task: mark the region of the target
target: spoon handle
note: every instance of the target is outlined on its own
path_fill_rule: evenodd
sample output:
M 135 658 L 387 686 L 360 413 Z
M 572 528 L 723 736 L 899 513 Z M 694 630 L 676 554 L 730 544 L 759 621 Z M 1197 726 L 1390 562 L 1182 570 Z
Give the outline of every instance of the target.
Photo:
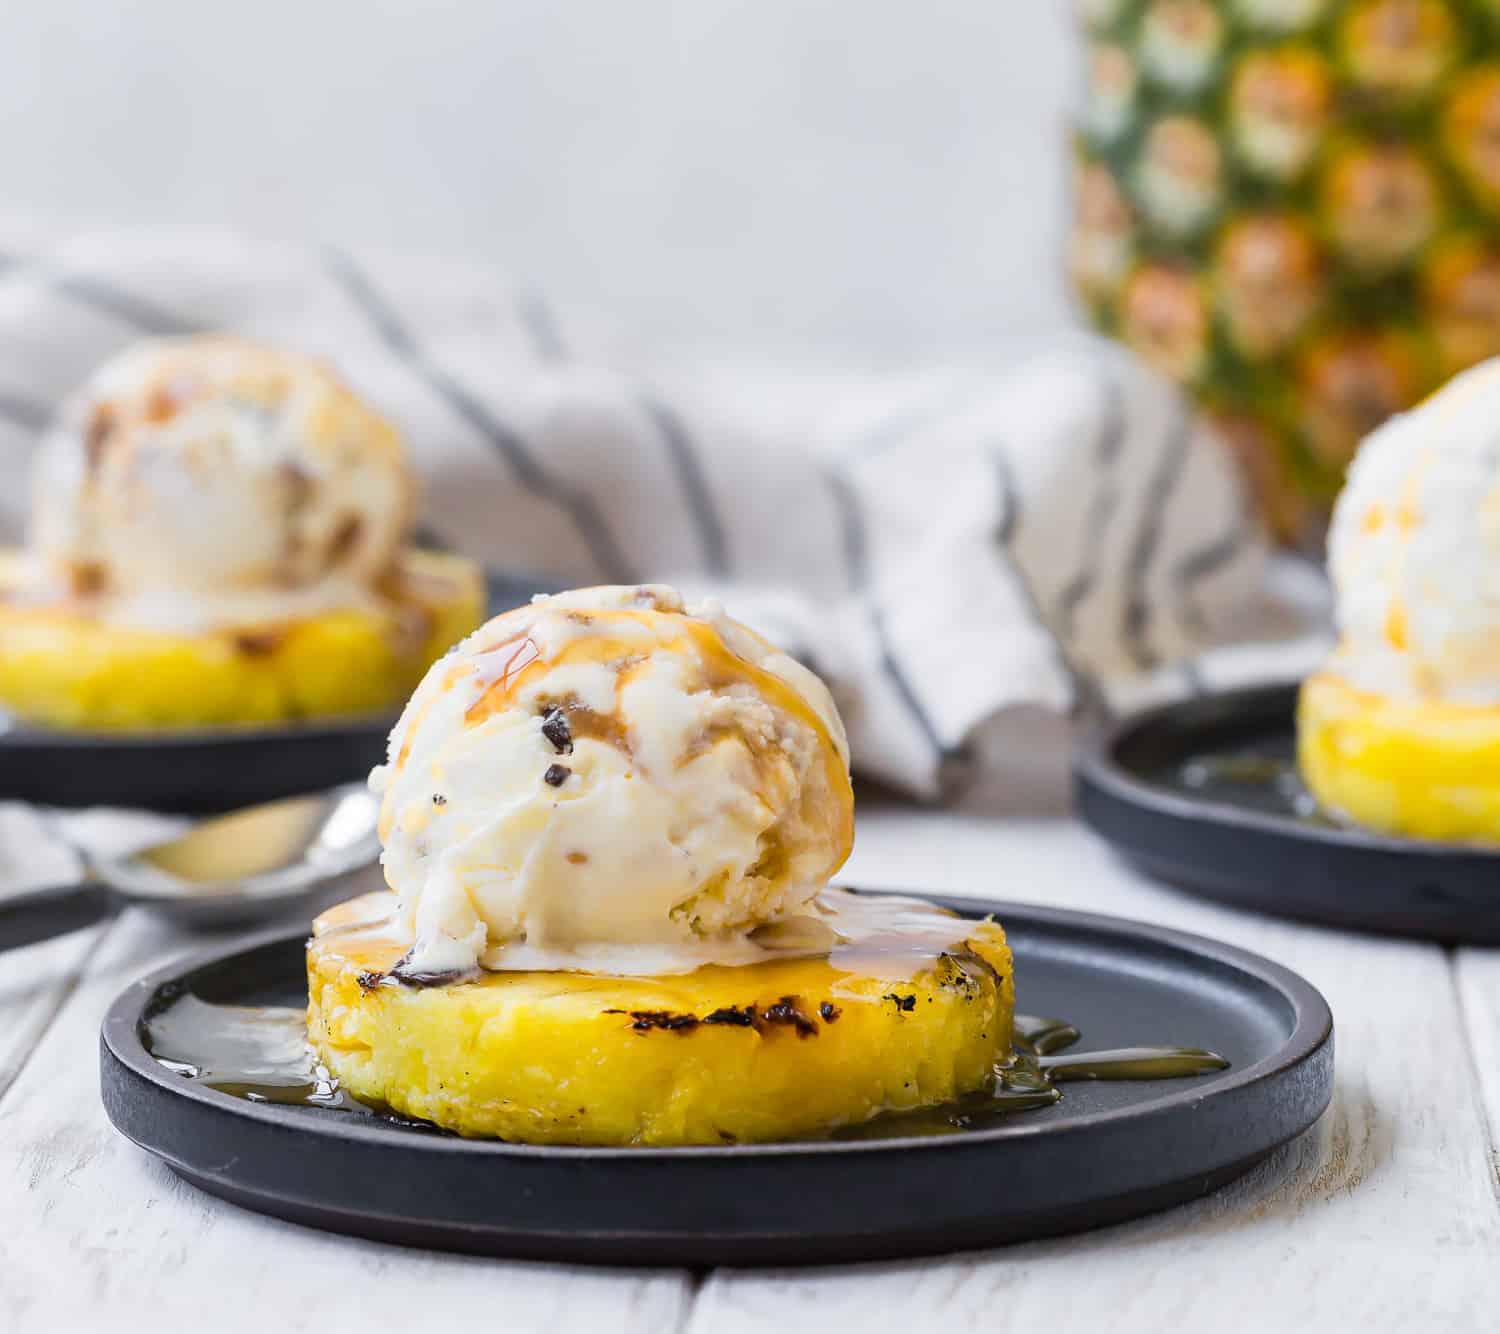
M 70 885 L 45 888 L 0 898 L 0 951 L 16 948 L 82 929 L 111 915 L 119 909 L 118 897 L 102 884 L 87 881 Z

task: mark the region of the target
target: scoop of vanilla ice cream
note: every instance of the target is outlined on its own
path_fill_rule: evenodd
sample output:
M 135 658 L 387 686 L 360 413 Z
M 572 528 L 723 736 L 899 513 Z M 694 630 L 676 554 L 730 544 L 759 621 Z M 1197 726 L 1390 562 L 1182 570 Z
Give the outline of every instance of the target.
M 1500 702 L 1500 359 L 1465 372 L 1416 409 L 1390 420 L 1363 442 L 1335 508 L 1329 543 L 1340 643 L 1329 668 L 1357 687 L 1385 695 L 1445 698 L 1463 702 Z
M 49 596 L 85 598 L 95 615 L 119 622 L 179 630 L 257 621 L 368 601 L 370 585 L 390 567 L 408 523 L 413 492 L 395 427 L 359 400 L 321 363 L 234 338 L 205 336 L 139 344 L 108 361 L 65 405 L 37 455 L 29 542 L 36 584 Z
M 382 799 L 383 866 L 414 944 L 401 969 L 409 978 L 489 968 L 581 968 L 655 974 L 755 956 L 752 929 L 789 918 L 806 908 L 851 850 L 853 805 L 845 733 L 828 690 L 815 675 L 711 604 L 688 608 L 670 587 L 600 587 L 544 598 L 491 620 L 429 670 L 391 734 L 388 761 L 371 778 Z

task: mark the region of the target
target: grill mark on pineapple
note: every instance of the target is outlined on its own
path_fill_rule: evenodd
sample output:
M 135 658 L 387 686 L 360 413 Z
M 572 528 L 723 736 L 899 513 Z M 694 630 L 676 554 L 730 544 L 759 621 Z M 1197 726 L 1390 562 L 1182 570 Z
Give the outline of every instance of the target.
M 703 1025 L 752 1028 L 761 1033 L 780 1027 L 791 1027 L 800 1038 L 815 1037 L 819 1032 L 818 1025 L 803 1011 L 799 997 L 784 996 L 777 1002 L 759 1011 L 754 1005 L 721 1007 L 700 1018 L 694 1014 L 661 1010 L 639 1010 L 607 1009 L 603 1013 L 611 1015 L 629 1015 L 633 1031 L 645 1033 L 661 1030 L 686 1035 Z M 829 1002 L 824 1002 L 818 1009 L 828 1023 L 837 1018 L 840 1010 Z
M 776 1004 L 763 1011 L 761 1017 L 764 1023 L 770 1025 L 784 1025 L 792 1027 L 801 1039 L 818 1035 L 818 1026 L 799 1008 L 797 997 L 784 997 Z
M 698 1027 L 701 1021 L 695 1015 L 661 1010 L 648 1011 L 628 1011 L 632 1021 L 631 1027 L 638 1032 L 647 1032 L 657 1029 L 682 1033 L 689 1032 Z M 627 1013 L 619 1010 L 606 1010 L 610 1014 Z
M 410 969 L 410 950 L 396 962 L 387 975 L 391 980 L 402 985 L 417 988 L 442 987 L 472 977 L 477 970 L 462 971 L 458 970 L 430 971 Z
M 245 656 L 254 658 L 270 656 L 279 648 L 286 638 L 286 630 L 280 626 L 253 631 L 243 631 L 235 634 L 233 640 L 235 649 Z
M 748 1005 L 742 1008 L 732 1006 L 719 1008 L 704 1016 L 703 1023 L 711 1025 L 723 1025 L 747 1027 L 753 1026 L 755 1019 L 754 1007 Z
M 604 1010 L 605 1014 L 630 1016 L 632 1029 L 637 1032 L 668 1031 L 686 1035 L 703 1025 L 753 1028 L 762 1033 L 777 1027 L 791 1027 L 801 1038 L 818 1036 L 819 1026 L 804 1010 L 798 996 L 784 996 L 776 1003 L 759 1011 L 754 1005 L 721 1007 L 701 1017 L 690 1013 L 664 1010 L 627 1010 L 616 1008 Z M 982 993 L 981 975 L 988 975 L 999 995 L 1004 978 L 981 954 L 966 951 L 961 954 L 945 952 L 938 957 L 947 974 L 938 978 L 938 985 L 958 991 L 970 1002 Z M 891 991 L 880 998 L 892 1002 L 898 1014 L 914 1013 L 916 1007 L 916 993 L 901 994 Z M 825 1025 L 835 1023 L 843 1011 L 837 1005 L 825 999 L 816 1008 Z
M 967 999 L 971 1000 L 982 991 L 982 983 L 987 978 L 993 985 L 998 995 L 1002 989 L 1004 977 L 981 952 L 968 948 L 958 952 L 945 951 L 940 956 L 940 963 L 946 961 L 954 971 L 950 976 L 940 979 L 940 985 L 951 986 L 964 991 Z

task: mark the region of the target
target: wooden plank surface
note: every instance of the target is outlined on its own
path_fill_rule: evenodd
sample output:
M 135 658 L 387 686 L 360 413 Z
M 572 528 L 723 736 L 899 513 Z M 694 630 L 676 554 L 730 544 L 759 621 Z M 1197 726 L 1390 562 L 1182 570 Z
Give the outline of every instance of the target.
M 110 1130 L 98 1104 L 94 1046 L 101 1011 L 124 983 L 185 945 L 182 939 L 134 914 L 116 924 L 90 956 L 88 940 L 29 952 L 23 968 L 65 990 L 60 1010 L 0 1101 L 0 1216 L 21 1221 L 0 1231 L 0 1330 L 69 1330 L 86 1321 L 133 1328 L 137 1311 L 169 1330 L 191 1315 L 220 1330 L 319 1329 L 464 1316 L 504 1330 L 754 1331 L 1087 1329 L 1300 1328 L 1382 1330 L 1489 1325 L 1500 1235 L 1489 1127 L 1500 1115 L 1500 955 L 1466 950 L 1453 962 L 1437 947 L 1368 939 L 1238 915 L 1144 883 L 1069 821 L 1008 821 L 887 808 L 864 810 L 851 882 L 986 894 L 1117 913 L 1218 936 L 1284 961 L 1324 989 L 1338 1018 L 1336 1103 L 1319 1126 L 1238 1184 L 1191 1207 L 1093 1234 L 938 1260 L 796 1271 L 629 1272 L 478 1260 L 356 1242 L 260 1218 L 196 1193 Z M 21 1049 L 10 1018 L 37 1003 L 7 990 L 0 1006 L 0 1042 Z
M 0 956 L 0 1101 L 14 1081 L 70 996 L 103 931 L 98 928 Z
M 1156 888 L 1126 870 L 1078 827 L 1058 820 L 997 823 L 979 818 L 890 810 L 864 813 L 851 883 L 977 893 L 1108 912 L 1213 935 L 1283 961 L 1320 986 L 1336 1014 L 1337 1073 L 1335 1103 L 1318 1127 L 1243 1181 L 1193 1206 L 1092 1234 L 943 1260 L 792 1273 L 716 1272 L 699 1292 L 690 1329 L 718 1333 L 814 1326 L 819 1312 L 837 1312 L 837 1327 L 963 1331 L 1038 1328 L 1126 1331 L 1259 1328 L 1409 1330 L 1451 1320 L 1456 1328 L 1492 1326 L 1500 1234 L 1493 1170 L 1447 959 L 1438 947 L 1374 940 L 1247 917 Z
M 5 1093 L 71 993 L 102 933 L 96 928 L 18 951 L 0 954 L 0 1099 Z M 80 858 L 64 843 L 54 837 L 44 817 L 29 808 L 9 803 L 0 806 L 0 898 L 45 886 L 71 883 L 83 872 Z
M 97 1089 L 97 1029 L 106 1006 L 130 980 L 183 950 L 183 938 L 140 913 L 131 913 L 110 929 L 85 976 L 0 1105 L 0 1217 L 23 1221 L 0 1232 L 0 1329 L 14 1334 L 92 1328 L 206 1329 L 221 1333 L 421 1326 L 452 1313 L 486 1321 L 485 1328 L 521 1331 L 580 1328 L 650 1334 L 679 1327 L 692 1285 L 686 1274 L 576 1269 L 478 1259 L 364 1243 L 260 1217 L 199 1193 L 113 1131 L 104 1117 Z
M 1455 994 L 1464 1018 L 1478 1100 L 1484 1121 L 1492 1173 L 1500 1182 L 1500 1151 L 1496 1137 L 1500 1130 L 1500 950 L 1463 948 L 1456 951 L 1454 961 Z

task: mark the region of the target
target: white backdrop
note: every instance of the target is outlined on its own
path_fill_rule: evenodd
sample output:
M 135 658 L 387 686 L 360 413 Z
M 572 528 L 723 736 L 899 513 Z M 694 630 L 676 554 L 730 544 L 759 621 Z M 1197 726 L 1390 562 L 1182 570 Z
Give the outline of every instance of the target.
M 319 238 L 486 257 L 565 302 L 606 311 L 654 350 L 885 365 L 989 359 L 1014 340 L 1065 322 L 1069 311 L 1059 271 L 1064 178 L 1063 112 L 1074 65 L 1069 6 L 1058 0 L 813 0 L 795 5 L 733 0 L 268 0 L 237 6 L 188 0 L 7 0 L 0 52 L 0 128 L 7 208 L 72 222 L 232 222 L 269 236 Z

